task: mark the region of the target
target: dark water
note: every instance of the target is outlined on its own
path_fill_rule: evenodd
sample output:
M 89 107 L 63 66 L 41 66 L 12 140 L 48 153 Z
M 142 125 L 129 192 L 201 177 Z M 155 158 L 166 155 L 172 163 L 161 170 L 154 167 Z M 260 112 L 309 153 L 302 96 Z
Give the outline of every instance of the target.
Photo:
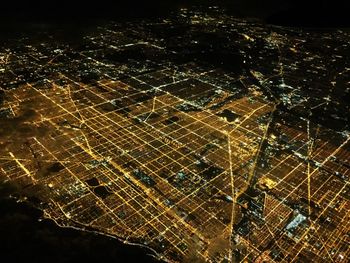
M 161 262 L 148 255 L 152 252 L 134 246 L 126 245 L 121 242 L 114 239 L 97 234 L 59 227 L 49 220 L 42 220 L 42 212 L 23 202 L 19 203 L 12 199 L 5 197 L 13 190 L 11 186 L 0 185 L 0 258 L 1 262 L 61 262 L 59 263 L 71 262 Z

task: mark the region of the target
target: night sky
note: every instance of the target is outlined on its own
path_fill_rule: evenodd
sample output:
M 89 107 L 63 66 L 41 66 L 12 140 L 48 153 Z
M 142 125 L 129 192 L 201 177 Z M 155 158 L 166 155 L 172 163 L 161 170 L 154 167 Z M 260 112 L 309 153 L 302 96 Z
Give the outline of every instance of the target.
M 344 0 L 254 0 L 147 0 L 134 0 L 120 1 L 100 0 L 96 1 L 68 0 L 36 0 L 32 1 L 7 1 L 7 4 L 2 4 L 2 16 L 8 18 L 17 19 L 29 19 L 44 20 L 55 19 L 63 22 L 75 20 L 81 20 L 93 18 L 109 18 L 113 19 L 155 16 L 161 16 L 182 7 L 188 7 L 192 5 L 216 5 L 224 7 L 235 16 L 244 17 L 256 17 L 264 19 L 268 22 L 292 25 L 321 26 L 343 26 L 350 25 L 350 18 L 347 13 L 350 9 L 350 1 Z

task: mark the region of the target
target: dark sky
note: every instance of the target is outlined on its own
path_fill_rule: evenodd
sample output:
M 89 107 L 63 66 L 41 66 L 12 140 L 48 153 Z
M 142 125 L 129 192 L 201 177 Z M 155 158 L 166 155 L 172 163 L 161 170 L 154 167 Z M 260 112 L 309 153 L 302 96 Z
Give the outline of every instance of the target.
M 150 17 L 165 17 L 182 7 L 190 7 L 194 5 L 215 5 L 223 7 L 232 15 L 238 17 L 253 17 L 265 20 L 267 23 L 288 26 L 326 28 L 350 27 L 350 0 L 121 0 L 27 0 L 8 0 L 1 2 L 0 25 L 0 42 L 23 32 L 41 31 L 48 28 L 52 31 L 61 28 L 75 33 L 66 33 L 70 36 L 82 34 L 91 27 L 103 21 L 116 20 L 126 20 Z
M 62 16 L 73 15 L 78 17 L 111 15 L 116 17 L 119 16 L 141 16 L 153 14 L 158 15 L 174 10 L 180 7 L 187 7 L 193 5 L 218 5 L 226 7 L 238 14 L 247 15 L 261 15 L 278 10 L 288 5 L 289 0 L 282 1 L 276 0 L 122 0 L 97 0 L 93 1 L 71 0 L 29 0 L 20 2 L 16 1 L 7 1 L 7 6 L 5 13 L 26 16 Z
M 111 17 L 115 18 L 122 17 L 134 17 L 154 15 L 155 16 L 160 16 L 181 7 L 190 6 L 194 4 L 211 5 L 218 5 L 223 6 L 230 10 L 234 15 L 244 17 L 249 16 L 265 18 L 278 14 L 282 11 L 289 11 L 288 19 L 295 21 L 300 19 L 319 20 L 326 20 L 326 23 L 332 20 L 338 20 L 344 16 L 342 19 L 347 20 L 350 5 L 349 0 L 122 0 L 93 0 L 28 0 L 26 1 L 9 1 L 1 6 L 2 11 L 0 15 L 10 17 L 25 17 L 42 18 L 53 17 L 62 19 L 69 17 L 78 18 L 99 17 Z

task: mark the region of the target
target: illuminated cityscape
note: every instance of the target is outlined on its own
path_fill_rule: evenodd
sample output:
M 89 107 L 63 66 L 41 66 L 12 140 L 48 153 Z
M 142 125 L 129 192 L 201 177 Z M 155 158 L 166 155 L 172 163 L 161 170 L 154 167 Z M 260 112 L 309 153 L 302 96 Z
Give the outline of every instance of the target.
M 0 48 L 0 179 L 18 186 L 21 200 L 28 200 L 44 212 L 44 216 L 61 225 L 112 236 L 126 243 L 150 248 L 159 260 L 167 262 L 348 262 L 350 251 L 350 188 L 349 184 L 350 168 L 349 96 L 350 92 L 349 31 L 316 32 L 306 30 L 264 25 L 258 21 L 232 18 L 214 7 L 206 11 L 184 9 L 166 19 L 146 19 L 141 22 L 109 23 L 87 33 L 80 44 L 62 44 L 46 32 L 47 41 L 41 41 L 42 35 L 22 38 L 14 44 L 10 41 Z

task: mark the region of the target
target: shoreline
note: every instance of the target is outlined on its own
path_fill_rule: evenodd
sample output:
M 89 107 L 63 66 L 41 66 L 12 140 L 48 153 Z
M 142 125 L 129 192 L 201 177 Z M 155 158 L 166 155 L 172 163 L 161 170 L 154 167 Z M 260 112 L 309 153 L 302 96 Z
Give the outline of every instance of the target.
M 5 258 L 12 258 L 15 260 L 26 260 L 26 262 L 46 262 L 48 251 L 51 251 L 55 257 L 50 257 L 50 262 L 67 262 L 71 262 L 77 258 L 82 259 L 97 259 L 102 257 L 106 262 L 120 260 L 130 262 L 138 260 L 142 260 L 142 262 L 164 262 L 157 259 L 157 255 L 149 248 L 143 245 L 124 241 L 120 238 L 95 231 L 72 226 L 64 226 L 45 216 L 42 210 L 37 208 L 28 201 L 20 201 L 13 197 L 0 196 L 0 234 L 1 252 Z

